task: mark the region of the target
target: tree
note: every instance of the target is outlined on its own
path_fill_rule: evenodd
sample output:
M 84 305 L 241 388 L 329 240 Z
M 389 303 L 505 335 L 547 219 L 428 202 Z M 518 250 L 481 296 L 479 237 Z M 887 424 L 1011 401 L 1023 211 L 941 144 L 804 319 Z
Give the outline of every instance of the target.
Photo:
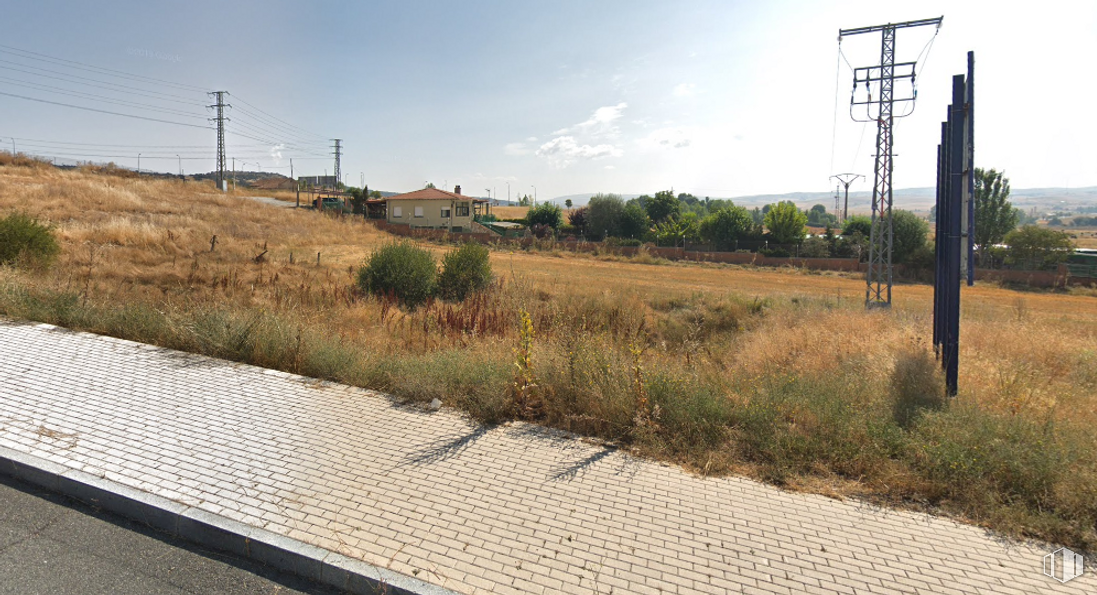
M 697 204 L 703 202 L 695 196 L 691 194 L 687 193 L 681 193 L 677 196 L 679 201 L 688 205 L 692 205 Z
M 975 182 L 975 242 L 981 252 L 989 247 L 1002 242 L 1005 236 L 1017 227 L 1018 219 L 1009 200 L 1010 188 L 1009 180 L 1004 174 L 993 169 L 987 171 L 976 167 L 974 176 Z
M 848 218 L 844 223 L 841 232 L 841 236 L 851 236 L 858 233 L 865 238 L 870 238 L 871 234 L 871 219 L 863 215 L 855 215 Z
M 656 224 L 660 223 L 669 219 L 678 217 L 681 210 L 681 204 L 671 191 L 658 191 L 654 198 L 649 199 L 644 206 L 648 217 Z
M 702 220 L 700 226 L 700 237 L 705 241 L 716 245 L 717 249 L 729 249 L 737 241 L 743 239 L 749 235 L 754 224 L 750 212 L 744 207 L 733 206 L 717 210 Z
M 908 261 L 910 257 L 921 248 L 925 246 L 929 229 L 928 223 L 910 211 L 902 210 L 892 210 L 892 219 L 893 240 L 892 251 L 892 262 L 897 263 L 903 263 Z
M 591 235 L 600 238 L 620 235 L 620 220 L 625 207 L 624 201 L 619 195 L 611 194 L 596 194 L 588 201 L 588 230 Z
M 826 205 L 817 204 L 812 207 L 808 213 L 808 224 L 817 227 L 827 227 L 825 226 L 836 224 L 837 220 L 835 215 L 826 212 Z
M 799 244 L 806 235 L 807 215 L 800 210 L 793 202 L 783 201 L 770 207 L 765 214 L 764 223 L 775 243 L 780 244 Z
M 624 208 L 621 214 L 618 224 L 619 237 L 630 238 L 642 238 L 645 233 L 650 229 L 651 223 L 647 214 L 638 204 L 628 204 Z
M 696 234 L 696 219 L 678 219 L 672 218 L 656 224 L 652 232 L 656 242 L 661 246 L 667 246 L 676 247 L 684 245 L 685 241 L 693 238 Z
M 522 195 L 518 202 L 519 206 L 530 206 L 532 201 L 529 195 Z
M 561 226 L 563 221 L 562 211 L 560 207 L 548 202 L 545 202 L 531 209 L 527 214 L 526 220 L 528 225 L 531 226 L 539 224 L 548 226 L 555 230 Z
M 573 203 L 572 199 L 566 199 L 565 202 L 565 206 L 567 209 L 571 209 L 573 205 Z
M 569 212 L 568 217 L 569 224 L 574 227 L 578 228 L 581 234 L 585 234 L 589 221 L 589 211 L 587 207 L 580 207 Z
M 1009 246 L 1006 253 L 1006 263 L 1015 266 L 1036 270 L 1053 268 L 1060 263 L 1065 262 L 1074 250 L 1075 246 L 1068 233 L 1040 227 L 1033 225 L 1026 225 L 1007 234 L 1003 241 Z
M 432 183 L 430 182 L 427 182 L 425 186 L 425 189 L 433 189 L 437 187 Z
M 764 213 L 760 208 L 756 207 L 751 211 L 752 218 L 755 224 L 760 226 L 764 224 Z M 768 211 L 768 204 L 767 209 Z
M 369 195 L 368 187 L 360 189 L 351 187 L 349 190 L 351 197 L 352 212 L 355 214 L 365 214 L 365 202 Z

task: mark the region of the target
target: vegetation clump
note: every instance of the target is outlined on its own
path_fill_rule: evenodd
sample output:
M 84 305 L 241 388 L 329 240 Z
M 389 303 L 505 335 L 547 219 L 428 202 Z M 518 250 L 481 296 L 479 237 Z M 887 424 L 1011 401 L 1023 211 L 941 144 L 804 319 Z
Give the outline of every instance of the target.
M 50 226 L 41 222 L 36 218 L 21 212 L 14 212 L 0 220 L 0 265 L 50 265 L 60 252 L 60 246 Z
M 430 252 L 417 246 L 409 241 L 395 241 L 374 250 L 358 273 L 358 285 L 361 290 L 383 297 L 397 300 L 410 308 L 414 308 L 424 303 L 434 296 L 437 286 L 437 271 L 434 258 Z
M 444 299 L 452 301 L 462 301 L 472 294 L 486 289 L 491 283 L 492 275 L 488 248 L 482 245 L 469 242 L 455 249 L 446 254 L 442 262 L 442 270 L 438 278 L 438 294 Z

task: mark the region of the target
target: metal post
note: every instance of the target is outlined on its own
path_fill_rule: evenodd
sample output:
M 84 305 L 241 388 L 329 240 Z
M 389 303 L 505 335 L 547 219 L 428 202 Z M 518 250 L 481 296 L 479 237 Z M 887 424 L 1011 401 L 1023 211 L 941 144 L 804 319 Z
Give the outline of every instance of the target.
M 966 203 L 967 224 L 965 229 L 967 236 L 966 248 L 967 254 L 967 286 L 973 286 L 975 278 L 975 265 L 974 260 L 975 242 L 974 179 L 974 87 L 973 83 L 974 73 L 974 51 L 969 51 L 967 57 L 967 74 L 965 102 L 966 108 L 965 150 L 966 190 L 964 199 Z

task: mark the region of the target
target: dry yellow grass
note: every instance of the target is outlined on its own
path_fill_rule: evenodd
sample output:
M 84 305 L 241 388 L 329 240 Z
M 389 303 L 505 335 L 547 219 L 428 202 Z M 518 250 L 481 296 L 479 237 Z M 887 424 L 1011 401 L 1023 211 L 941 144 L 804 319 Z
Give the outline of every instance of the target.
M 886 497 L 968 502 L 947 489 L 939 469 L 930 481 L 915 454 L 909 467 L 881 462 L 880 436 L 832 435 L 831 425 L 848 423 L 811 404 L 812 395 L 823 394 L 855 405 L 849 416 L 889 408 L 891 378 L 902 363 L 925 356 L 930 330 L 932 287 L 914 283 L 895 286 L 893 313 L 863 311 L 864 280 L 856 275 L 690 263 L 650 263 L 561 252 L 494 251 L 490 258 L 503 286 L 475 305 L 436 304 L 408 313 L 353 291 L 354 272 L 371 250 L 393 238 L 360 220 L 270 206 L 214 192 L 209 186 L 28 167 L 0 167 L 0 217 L 17 208 L 55 224 L 63 249 L 58 265 L 46 272 L 0 271 L 3 286 L 72 294 L 103 309 L 137 304 L 189 325 L 208 324 L 208 313 L 227 311 L 278 317 L 269 331 L 291 343 L 309 328 L 333 346 L 349 349 L 369 373 L 349 377 L 335 368 L 303 366 L 299 355 L 224 355 L 387 389 L 415 398 L 439 396 L 483 417 L 506 416 L 491 393 L 513 368 L 511 353 L 518 342 L 517 309 L 529 311 L 537 331 L 533 362 L 546 387 L 545 422 L 592 435 L 635 441 L 644 452 L 675 459 L 703 472 L 738 470 L 820 491 L 866 492 Z M 963 290 L 959 401 L 989 415 L 1097 427 L 1097 296 L 1080 293 L 1023 292 L 984 283 Z M 666 406 L 661 435 L 649 440 L 627 429 L 635 418 L 629 388 L 637 368 L 651 384 L 652 397 Z M 966 502 L 951 508 L 997 526 L 1087 543 L 1093 529 L 1049 529 L 1032 520 L 1005 520 Z M 831 436 L 803 451 L 819 453 L 816 463 L 789 463 L 763 438 L 779 430 L 796 439 Z M 1057 493 L 1090 494 L 1094 465 L 1060 482 Z M 810 400 L 766 409 L 774 418 L 722 409 L 779 398 Z M 1060 494 L 1057 505 L 1089 515 L 1088 503 Z M 835 454 L 822 447 L 828 439 L 867 451 Z M 133 337 L 188 347 L 157 331 Z M 1073 440 L 1097 452 L 1092 430 Z M 981 476 L 969 474 L 953 483 L 972 483 Z M 423 244 L 438 256 L 448 247 Z M 674 395 L 693 395 L 677 405 Z M 789 479 L 783 468 L 803 475 Z M 92 330 L 113 331 L 90 322 Z
M 1073 227 L 1065 229 L 1074 237 L 1075 244 L 1080 248 L 1097 249 L 1097 227 Z
M 491 206 L 491 213 L 500 219 L 521 219 L 525 218 L 529 210 L 529 207 L 521 206 Z

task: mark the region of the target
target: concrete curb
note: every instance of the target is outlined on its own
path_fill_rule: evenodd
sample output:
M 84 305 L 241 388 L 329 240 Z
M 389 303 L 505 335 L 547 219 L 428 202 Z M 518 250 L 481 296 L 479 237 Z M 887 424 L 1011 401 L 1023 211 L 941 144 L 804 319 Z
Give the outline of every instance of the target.
M 396 595 L 458 595 L 450 590 L 283 536 L 186 505 L 24 453 L 0 446 L 0 473 L 40 487 L 84 502 L 146 525 L 168 534 L 214 550 L 230 553 L 333 587 L 359 595 L 391 594 Z

